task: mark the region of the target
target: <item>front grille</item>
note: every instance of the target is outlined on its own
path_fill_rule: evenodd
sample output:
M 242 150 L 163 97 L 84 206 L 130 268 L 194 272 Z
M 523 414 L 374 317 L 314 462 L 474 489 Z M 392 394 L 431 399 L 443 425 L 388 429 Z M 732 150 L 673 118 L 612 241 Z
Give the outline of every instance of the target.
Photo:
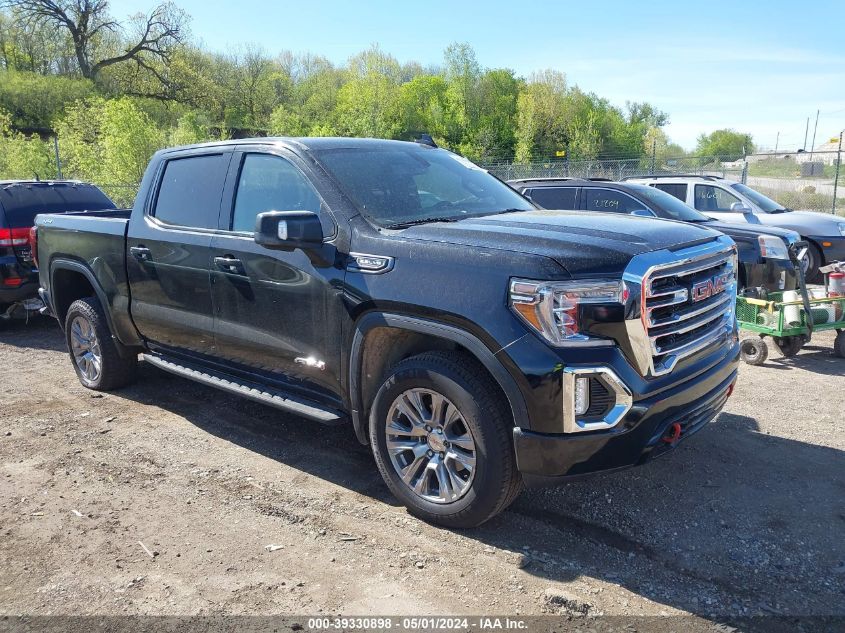
M 736 292 L 736 257 L 732 248 L 721 248 L 676 262 L 657 265 L 648 270 L 642 281 L 642 321 L 650 347 L 652 375 L 668 373 L 679 360 L 702 350 L 727 336 L 732 326 Z

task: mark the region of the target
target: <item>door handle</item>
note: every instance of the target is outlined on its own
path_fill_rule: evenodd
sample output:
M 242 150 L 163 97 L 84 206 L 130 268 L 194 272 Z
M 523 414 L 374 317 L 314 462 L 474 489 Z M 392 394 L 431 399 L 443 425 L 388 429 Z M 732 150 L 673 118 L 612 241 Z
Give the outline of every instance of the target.
M 135 246 L 129 248 L 130 254 L 140 261 L 150 261 L 152 258 L 151 250 L 143 246 Z
M 238 274 L 243 274 L 244 270 L 242 261 L 230 255 L 219 257 L 214 257 L 214 264 L 220 269 L 226 272 Z

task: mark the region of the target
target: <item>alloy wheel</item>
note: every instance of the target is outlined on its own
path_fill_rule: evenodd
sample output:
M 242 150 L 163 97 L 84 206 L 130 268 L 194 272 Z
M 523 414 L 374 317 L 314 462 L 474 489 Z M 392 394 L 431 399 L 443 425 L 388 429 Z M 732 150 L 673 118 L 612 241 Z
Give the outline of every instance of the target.
M 414 388 L 401 393 L 394 401 L 389 409 L 385 431 L 386 435 L 386 447 L 393 467 L 406 487 L 416 495 L 430 502 L 441 504 L 451 503 L 460 499 L 469 491 L 476 469 L 476 446 L 471 430 L 455 405 L 441 394 L 427 389 Z
M 102 356 L 98 340 L 91 323 L 82 316 L 76 316 L 71 323 L 70 333 L 71 349 L 75 363 L 86 380 L 94 384 L 100 376 L 102 365 Z

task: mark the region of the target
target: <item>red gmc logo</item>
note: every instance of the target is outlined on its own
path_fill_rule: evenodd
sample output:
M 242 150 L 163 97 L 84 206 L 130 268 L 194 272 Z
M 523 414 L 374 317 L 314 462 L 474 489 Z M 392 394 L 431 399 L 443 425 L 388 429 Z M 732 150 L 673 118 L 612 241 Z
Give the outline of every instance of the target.
M 717 275 L 707 280 L 694 284 L 691 290 L 692 302 L 698 302 L 704 300 L 722 292 L 725 290 L 725 285 L 729 275 Z

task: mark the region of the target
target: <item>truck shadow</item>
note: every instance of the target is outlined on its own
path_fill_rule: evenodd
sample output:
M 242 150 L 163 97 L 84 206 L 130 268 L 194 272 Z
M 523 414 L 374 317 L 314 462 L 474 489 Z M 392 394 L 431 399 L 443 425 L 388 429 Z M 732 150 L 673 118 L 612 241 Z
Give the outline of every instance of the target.
M 5 320 L 0 322 L 0 341 L 5 344 L 21 348 L 66 352 L 66 344 L 58 323 L 54 318 L 37 315 L 33 315 L 28 320 L 18 319 Z
M 527 574 L 550 582 L 550 592 L 545 597 L 547 611 L 564 614 L 597 612 L 595 593 L 613 584 L 663 605 L 714 618 L 758 614 L 843 613 L 845 531 L 843 451 L 761 433 L 754 418 L 726 413 L 668 455 L 641 468 L 573 482 L 560 487 L 526 491 L 508 511 L 477 529 L 460 532 L 511 561 L 515 578 Z M 358 444 L 349 426 L 327 427 L 142 366 L 140 382 L 118 394 L 124 398 L 165 408 L 207 432 L 252 451 L 385 504 L 398 506 L 379 476 L 368 448 Z M 552 581 L 572 582 L 561 595 L 554 594 Z

